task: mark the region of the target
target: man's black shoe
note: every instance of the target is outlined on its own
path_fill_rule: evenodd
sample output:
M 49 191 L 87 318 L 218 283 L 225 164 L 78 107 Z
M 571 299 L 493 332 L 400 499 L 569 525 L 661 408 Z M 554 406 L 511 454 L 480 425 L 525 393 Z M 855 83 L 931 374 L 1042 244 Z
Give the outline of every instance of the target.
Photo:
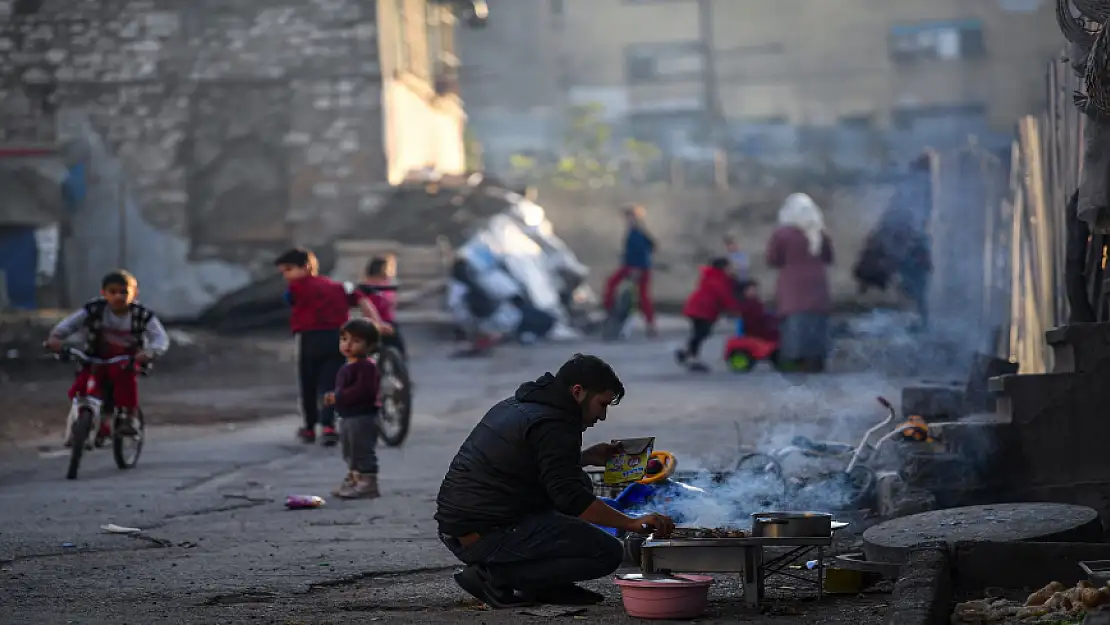
M 512 589 L 506 590 L 494 588 L 478 566 L 468 566 L 455 574 L 454 578 L 459 587 L 491 608 L 496 609 L 504 609 L 533 606 L 532 601 L 515 593 Z
M 586 606 L 599 604 L 605 600 L 604 595 L 573 584 L 553 586 L 531 593 L 531 597 L 538 603 L 551 605 L 568 606 Z

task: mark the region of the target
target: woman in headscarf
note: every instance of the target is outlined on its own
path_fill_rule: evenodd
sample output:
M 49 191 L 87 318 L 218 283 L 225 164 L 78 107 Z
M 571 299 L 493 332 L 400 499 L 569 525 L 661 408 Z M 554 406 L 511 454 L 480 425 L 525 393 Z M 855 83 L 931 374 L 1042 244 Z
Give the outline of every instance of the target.
M 827 266 L 833 263 L 833 248 L 825 229 L 822 211 L 807 194 L 795 193 L 788 197 L 779 211 L 779 226 L 771 236 L 766 253 L 767 264 L 778 271 L 775 294 L 776 312 L 781 319 L 780 362 L 793 369 L 812 372 L 823 371 L 829 347 L 829 319 L 831 304 Z

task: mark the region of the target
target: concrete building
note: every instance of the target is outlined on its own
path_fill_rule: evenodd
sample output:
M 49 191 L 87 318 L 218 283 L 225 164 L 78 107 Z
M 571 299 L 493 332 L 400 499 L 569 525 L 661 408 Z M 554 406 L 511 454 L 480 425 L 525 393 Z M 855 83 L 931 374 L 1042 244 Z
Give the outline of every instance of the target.
M 870 0 L 743 2 L 736 0 L 499 0 L 489 31 L 533 29 L 533 38 L 497 36 L 466 39 L 460 45 L 467 64 L 484 65 L 494 46 L 503 46 L 499 58 L 520 60 L 512 76 L 499 72 L 497 81 L 486 76 L 463 87 L 470 98 L 487 89 L 510 94 L 515 88 L 503 84 L 533 70 L 515 91 L 533 94 L 529 102 L 516 104 L 519 111 L 549 103 L 600 102 L 632 135 L 673 151 L 705 142 L 708 117 L 725 122 L 734 148 L 757 156 L 781 149 L 812 150 L 822 139 L 864 148 L 878 136 L 893 151 L 917 149 L 922 141 L 942 142 L 971 133 L 1008 132 L 1016 117 L 1044 105 L 1043 66 L 1063 47 L 1049 0 L 994 0 L 971 3 L 960 0 Z M 500 4 L 515 4 L 514 12 L 531 12 L 529 19 L 514 22 L 495 19 Z M 542 47 L 546 61 L 532 63 L 535 52 L 507 48 L 515 42 Z M 558 85 L 558 97 L 538 87 L 540 83 Z M 471 114 L 483 116 L 483 107 L 476 107 Z
M 62 221 L 70 300 L 93 295 L 100 274 L 121 263 L 136 269 L 145 300 L 173 316 L 191 317 L 223 293 L 244 285 L 267 267 L 272 250 L 293 242 L 318 243 L 342 231 L 345 214 L 376 208 L 381 192 L 416 168 L 432 167 L 448 174 L 464 170 L 464 114 L 459 96 L 454 40 L 457 2 L 423 0 L 0 0 L 0 153 L 10 168 L 32 156 L 62 164 L 81 193 L 62 213 L 52 209 L 46 221 Z M 56 204 L 60 192 L 39 201 L 39 211 Z

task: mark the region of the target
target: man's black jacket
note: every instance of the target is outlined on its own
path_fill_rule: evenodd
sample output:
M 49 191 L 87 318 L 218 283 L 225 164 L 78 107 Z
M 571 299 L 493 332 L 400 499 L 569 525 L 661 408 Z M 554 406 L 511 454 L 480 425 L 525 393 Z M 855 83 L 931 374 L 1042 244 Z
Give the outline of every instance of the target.
M 582 422 L 581 409 L 568 390 L 557 384 L 549 372 L 536 381 L 523 384 L 512 398 L 504 400 L 491 408 L 469 435 L 452 461 L 438 494 L 436 519 L 443 534 L 458 537 L 508 526 L 534 512 L 553 510 L 572 516 L 579 516 L 595 499 L 589 480 L 581 469 Z

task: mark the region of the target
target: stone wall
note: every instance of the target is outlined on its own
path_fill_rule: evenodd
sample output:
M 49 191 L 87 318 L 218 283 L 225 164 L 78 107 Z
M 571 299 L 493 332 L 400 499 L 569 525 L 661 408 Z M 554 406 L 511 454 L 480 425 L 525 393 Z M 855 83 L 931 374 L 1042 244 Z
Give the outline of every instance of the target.
M 657 303 L 670 307 L 680 307 L 695 285 L 699 267 L 713 256 L 723 254 L 722 234 L 732 231 L 752 260 L 754 276 L 762 283 L 761 291 L 766 299 L 772 297 L 775 274 L 762 262 L 766 243 L 776 224 L 777 211 L 787 192 L 742 189 L 720 192 L 708 189 L 679 189 L 660 185 L 634 189 L 617 189 L 578 192 L 540 187 L 536 201 L 543 207 L 556 232 L 592 270 L 591 285 L 600 289 L 606 277 L 618 263 L 625 226 L 618 208 L 625 202 L 642 202 L 648 210 L 647 224 L 657 238 L 656 269 L 653 273 L 653 290 Z M 838 304 L 860 303 L 871 304 L 896 302 L 894 294 L 859 296 L 851 271 L 864 239 L 885 206 L 891 190 L 882 186 L 814 194 L 814 198 L 823 208 L 836 259 L 830 273 L 833 298 Z
M 0 0 L 0 75 L 9 78 L 0 84 L 0 100 L 17 97 L 20 92 L 63 112 L 80 113 L 122 163 L 129 194 L 152 226 L 191 240 L 192 258 L 219 258 L 252 245 L 292 238 L 318 240 L 329 229 L 324 216 L 365 201 L 388 176 L 382 142 L 382 101 L 376 1 L 365 0 L 46 0 L 34 16 L 11 15 L 13 1 Z

